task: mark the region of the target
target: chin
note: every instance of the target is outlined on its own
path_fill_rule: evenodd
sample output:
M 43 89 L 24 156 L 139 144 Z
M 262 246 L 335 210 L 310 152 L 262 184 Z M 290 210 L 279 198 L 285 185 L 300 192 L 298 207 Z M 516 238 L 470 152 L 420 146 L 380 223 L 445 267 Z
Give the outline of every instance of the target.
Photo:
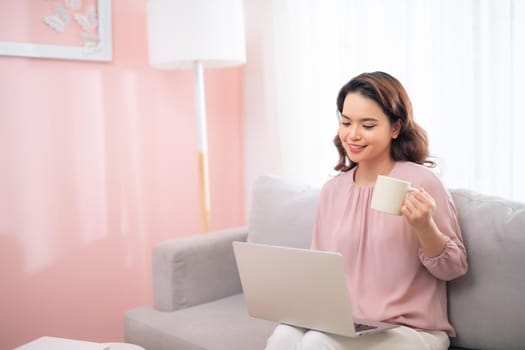
M 349 155 L 347 152 L 347 155 L 350 160 L 351 161 L 355 163 L 359 163 L 363 158 L 363 157 L 356 156 L 352 154 L 353 155 Z

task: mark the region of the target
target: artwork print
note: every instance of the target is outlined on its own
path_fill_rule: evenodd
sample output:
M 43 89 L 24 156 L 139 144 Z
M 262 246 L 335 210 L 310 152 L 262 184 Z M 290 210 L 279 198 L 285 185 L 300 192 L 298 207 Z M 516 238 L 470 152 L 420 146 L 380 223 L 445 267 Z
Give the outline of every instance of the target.
M 17 1 L 0 1 L 0 55 L 89 60 L 111 61 L 111 0 L 17 0 Z

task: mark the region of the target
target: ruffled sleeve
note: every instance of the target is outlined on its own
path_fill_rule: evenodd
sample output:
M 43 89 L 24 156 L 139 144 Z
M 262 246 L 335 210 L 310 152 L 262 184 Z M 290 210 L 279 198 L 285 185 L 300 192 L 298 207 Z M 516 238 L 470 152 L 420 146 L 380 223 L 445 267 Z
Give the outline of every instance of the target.
M 446 281 L 454 279 L 466 273 L 468 267 L 466 259 L 466 255 L 463 244 L 457 244 L 448 237 L 447 238 L 446 246 L 441 254 L 435 257 L 426 257 L 420 247 L 419 252 L 419 256 L 421 261 L 428 271 L 437 278 Z

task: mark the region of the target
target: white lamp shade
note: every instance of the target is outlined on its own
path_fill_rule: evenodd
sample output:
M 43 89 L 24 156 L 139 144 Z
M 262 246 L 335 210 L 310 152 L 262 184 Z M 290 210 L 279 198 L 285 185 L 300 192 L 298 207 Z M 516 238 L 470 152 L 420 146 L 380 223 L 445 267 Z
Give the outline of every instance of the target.
M 150 66 L 161 69 L 191 69 L 195 61 L 201 62 L 204 67 L 221 67 L 239 65 L 246 62 L 243 0 L 148 0 L 147 7 Z

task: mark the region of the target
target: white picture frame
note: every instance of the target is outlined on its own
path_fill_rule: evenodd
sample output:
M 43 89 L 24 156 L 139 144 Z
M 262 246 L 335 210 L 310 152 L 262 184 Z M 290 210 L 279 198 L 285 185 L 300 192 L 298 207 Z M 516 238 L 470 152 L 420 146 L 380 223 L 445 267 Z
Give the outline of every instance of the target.
M 97 45 L 88 47 L 84 46 L 68 46 L 41 44 L 26 42 L 0 41 L 0 55 L 11 56 L 17 56 L 39 58 L 45 58 L 75 60 L 108 61 L 112 61 L 112 32 L 111 9 L 111 0 L 96 0 L 97 5 L 98 27 L 98 35 L 99 39 Z

